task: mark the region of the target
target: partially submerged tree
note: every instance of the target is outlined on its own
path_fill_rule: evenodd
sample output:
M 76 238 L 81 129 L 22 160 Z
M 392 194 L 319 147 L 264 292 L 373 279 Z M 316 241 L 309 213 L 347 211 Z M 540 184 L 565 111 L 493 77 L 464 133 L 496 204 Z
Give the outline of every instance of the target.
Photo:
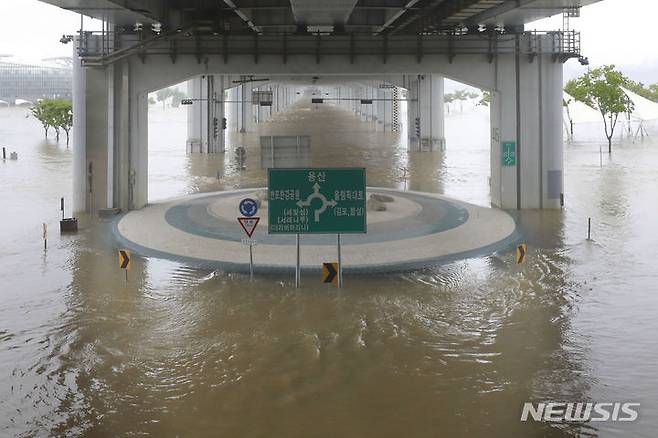
M 479 105 L 487 107 L 490 105 L 491 101 L 491 94 L 489 91 L 485 90 L 481 90 L 482 92 L 482 96 L 481 96 L 479 101 L 478 101 L 477 105 Z
M 620 71 L 615 70 L 615 65 L 607 65 L 589 71 L 576 79 L 571 83 L 567 83 L 565 90 L 577 100 L 584 103 L 597 110 L 601 113 L 604 123 L 605 134 L 608 141 L 609 154 L 612 150 L 612 140 L 619 115 L 633 111 L 633 104 L 621 88 L 629 82 Z
M 48 132 L 51 127 L 55 130 L 57 142 L 59 141 L 60 133 L 60 128 L 66 132 L 67 140 L 67 145 L 69 144 L 70 130 L 73 124 L 72 107 L 71 101 L 63 99 L 41 99 L 30 109 L 35 118 L 41 122 L 45 132 L 45 136 L 48 137 Z
M 171 96 L 171 106 L 175 108 L 179 107 L 181 103 L 182 99 L 186 99 L 186 93 L 185 93 L 181 91 L 176 88 L 175 87 L 172 91 Z
M 625 86 L 630 91 L 634 92 L 640 96 L 652 101 L 658 103 L 658 83 L 646 86 L 641 82 L 637 82 L 630 80 L 628 80 Z
M 455 97 L 453 93 L 445 93 L 444 96 L 444 103 L 446 104 L 448 115 L 450 112 L 450 105 L 455 99 Z
M 165 108 L 166 100 L 173 96 L 173 88 L 163 88 L 165 89 L 161 89 L 156 92 L 156 97 L 157 101 L 162 102 L 163 106 L 163 110 Z
M 563 107 L 565 108 L 568 120 L 569 120 L 569 137 L 573 139 L 573 130 L 574 124 L 572 116 L 570 110 L 569 105 L 571 105 L 575 100 L 572 95 L 570 91 L 574 90 L 577 86 L 574 79 L 570 79 L 566 84 L 563 90 L 572 97 L 567 98 L 565 95 L 563 98 Z
M 63 129 L 66 134 L 66 144 L 69 145 L 70 133 L 73 123 L 73 119 L 72 104 L 70 100 L 60 99 L 53 100 L 53 118 L 54 126 Z M 59 140 L 59 131 L 57 130 L 58 138 Z
M 49 116 L 47 113 L 47 104 L 46 100 L 39 100 L 30 110 L 34 117 L 42 124 L 46 138 L 48 135 L 48 133 L 50 126 L 51 128 Z
M 463 89 L 459 89 L 455 91 L 454 95 L 454 99 L 458 101 L 459 101 L 460 107 L 460 112 L 463 111 L 463 101 L 468 99 L 469 97 L 469 92 Z

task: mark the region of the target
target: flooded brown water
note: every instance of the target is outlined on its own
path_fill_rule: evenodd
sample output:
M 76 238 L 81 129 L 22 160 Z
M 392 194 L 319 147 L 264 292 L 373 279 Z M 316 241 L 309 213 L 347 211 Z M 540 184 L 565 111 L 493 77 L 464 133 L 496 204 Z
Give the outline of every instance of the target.
M 525 212 L 517 216 L 528 238 L 528 263 L 517 267 L 511 253 L 504 252 L 413 273 L 346 277 L 342 291 L 321 284 L 315 276 L 304 276 L 302 289 L 294 290 L 293 277 L 257 275 L 251 284 L 246 276 L 193 269 L 165 260 L 136 258 L 127 283 L 117 267 L 117 254 L 106 223 L 82 216 L 82 231 L 74 236 L 58 236 L 59 196 L 71 197 L 72 153 L 63 142 L 44 141 L 39 125 L 21 109 L 0 109 L 0 145 L 19 152 L 19 160 L 0 163 L 0 300 L 0 436 L 316 437 L 557 436 L 654 436 L 658 421 L 658 342 L 655 334 L 658 329 L 658 143 L 622 141 L 600 167 L 598 132 L 590 129 L 566 147 L 566 205 L 563 211 Z M 452 114 L 447 121 L 448 151 L 428 153 L 407 152 L 404 136 L 371 133 L 367 125 L 338 110 L 298 108 L 264 127 L 262 131 L 334 136 L 336 149 L 313 152 L 313 158 L 329 165 L 365 165 L 369 184 L 403 188 L 402 167 L 410 169 L 409 189 L 441 193 L 488 206 L 488 126 L 486 109 Z M 150 115 L 150 199 L 156 199 L 193 192 L 264 185 L 264 173 L 258 166 L 255 135 L 247 138 L 247 170 L 239 170 L 231 149 L 219 156 L 185 155 L 185 111 L 153 108 Z M 633 423 L 551 424 L 519 421 L 524 401 L 628 401 L 641 403 L 639 420 Z M 51 230 L 48 251 L 42 249 L 41 222 L 47 222 Z M 592 218 L 594 241 L 586 242 L 587 216 Z M 215 178 L 219 168 L 225 168 L 222 179 Z M 233 136 L 231 146 L 244 142 Z

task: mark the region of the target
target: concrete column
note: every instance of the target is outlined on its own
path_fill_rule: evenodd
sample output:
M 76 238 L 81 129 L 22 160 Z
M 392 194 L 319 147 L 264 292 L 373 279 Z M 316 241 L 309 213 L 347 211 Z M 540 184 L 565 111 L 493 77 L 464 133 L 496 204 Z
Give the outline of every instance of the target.
M 418 107 L 420 114 L 416 117 L 420 117 L 420 149 L 432 151 L 435 150 L 442 150 L 445 148 L 444 115 L 444 78 L 436 74 L 425 74 L 418 77 L 419 84 L 418 93 L 419 103 Z
M 419 100 L 419 82 L 417 74 L 411 76 L 407 76 L 406 80 L 408 101 L 407 104 L 407 126 L 409 141 L 409 149 L 419 150 L 420 144 L 420 139 L 421 131 L 420 133 Z
M 209 153 L 221 153 L 225 152 L 225 144 L 226 140 L 225 135 L 226 131 L 222 129 L 223 123 L 223 119 L 226 118 L 226 107 L 224 102 L 225 92 L 225 88 L 228 82 L 226 77 L 222 75 L 215 75 L 213 81 L 213 93 L 214 99 L 211 106 L 213 113 L 213 117 L 210 131 L 212 140 L 210 144 Z
M 240 90 L 240 127 L 239 131 L 242 133 L 249 132 L 253 132 L 255 123 L 254 116 L 255 118 L 253 103 L 251 102 L 252 98 L 252 87 L 248 84 L 243 84 L 239 86 Z
M 238 104 L 239 96 L 238 91 L 239 87 L 233 87 L 228 90 L 228 101 L 226 105 L 227 111 L 227 119 L 228 129 L 233 132 L 239 130 L 239 125 L 238 121 L 239 119 Z
M 368 99 L 372 100 L 372 104 L 367 104 L 368 116 L 368 120 L 372 125 L 373 123 L 373 128 L 376 121 L 376 104 L 374 100 L 373 100 L 376 96 L 375 92 L 375 88 L 374 88 L 371 83 L 369 87 L 368 85 L 368 95 L 367 99 Z
M 263 121 L 263 113 L 262 113 L 260 105 L 256 105 L 254 106 L 253 106 L 254 116 L 255 123 L 259 123 Z M 259 91 L 261 90 L 258 86 L 254 91 Z M 252 106 L 253 104 L 253 102 L 252 101 Z
M 374 84 L 372 88 L 372 97 L 373 101 L 372 105 L 372 120 L 373 130 L 377 131 L 377 128 L 379 116 L 378 109 L 379 89 L 377 85 L 378 84 Z
M 359 96 L 358 95 L 359 101 L 358 100 L 359 112 L 361 120 L 361 121 L 366 122 L 368 121 L 368 109 L 365 105 L 361 104 L 360 100 L 363 99 L 367 98 L 368 90 L 367 92 L 368 87 L 361 86 Z
M 275 113 L 278 113 L 280 110 L 280 88 L 277 84 L 274 89 L 273 102 L 273 108 Z
M 143 207 L 147 203 L 148 139 L 148 92 L 135 90 L 132 84 L 130 60 L 121 60 L 104 69 L 79 67 L 79 61 L 76 56 L 74 64 L 73 102 L 74 108 L 74 211 L 94 213 L 107 208 L 119 208 L 124 211 Z
M 549 55 L 537 56 L 533 63 L 524 58 L 507 55 L 496 59 L 496 88 L 492 93 L 491 116 L 491 195 L 493 204 L 502 208 L 513 209 L 560 208 L 563 185 L 563 141 L 561 128 L 562 106 L 562 63 L 554 62 Z M 515 164 L 503 163 L 502 144 L 511 141 L 517 150 Z
M 119 74 L 115 76 L 115 71 L 121 72 L 123 63 L 118 63 L 106 69 L 81 68 L 76 52 L 74 52 L 73 112 L 74 116 L 73 134 L 74 166 L 74 211 L 80 212 L 94 213 L 101 209 L 113 206 L 115 191 L 115 172 L 119 168 L 114 166 L 115 160 L 127 158 L 115 154 L 115 127 L 121 121 L 115 121 L 115 105 L 122 105 L 121 101 L 116 102 L 117 82 L 123 77 Z
M 243 104 L 243 91 L 244 87 L 241 85 L 236 86 L 236 90 L 235 94 L 236 100 L 235 108 L 236 112 L 236 123 L 235 121 L 236 132 L 242 132 L 244 124 L 243 117 L 244 117 Z
M 203 106 L 201 101 L 202 95 L 203 82 L 200 77 L 196 77 L 187 81 L 187 93 L 190 98 L 195 100 L 193 104 L 187 107 L 187 135 L 186 150 L 189 154 L 194 152 L 201 153 L 204 141 L 203 136 L 202 110 Z
M 188 153 L 207 153 L 224 152 L 224 137 L 221 132 L 221 120 L 224 115 L 223 104 L 216 101 L 223 100 L 224 76 L 205 75 L 194 78 L 187 83 L 189 96 L 194 99 L 194 103 L 188 107 L 188 138 L 186 148 Z
M 376 102 L 376 131 L 380 132 L 384 132 L 385 127 L 386 111 L 386 101 L 383 99 L 388 99 L 387 94 L 384 89 L 378 89 L 376 95 L 378 100 Z
M 87 107 L 86 88 L 86 71 L 79 61 L 77 54 L 79 43 L 78 38 L 76 38 L 73 47 L 73 72 L 72 95 L 73 118 L 73 209 L 77 212 L 81 212 L 88 211 L 87 198 L 87 175 L 86 144 L 86 111 Z
M 385 90 L 386 101 L 384 101 L 384 108 L 383 127 L 384 131 L 392 131 L 393 103 L 392 98 L 393 100 L 393 93 L 389 90 Z
M 273 87 L 269 86 L 266 90 L 272 92 L 272 106 L 265 106 L 261 107 L 263 115 L 264 115 L 264 121 L 266 122 L 270 120 L 273 114 L 273 111 L 275 103 L 275 93 Z

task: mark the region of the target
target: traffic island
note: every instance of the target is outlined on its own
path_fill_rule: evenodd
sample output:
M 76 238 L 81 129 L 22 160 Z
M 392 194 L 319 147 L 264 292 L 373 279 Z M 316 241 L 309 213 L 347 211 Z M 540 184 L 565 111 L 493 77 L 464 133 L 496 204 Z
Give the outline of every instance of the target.
M 253 260 L 255 273 L 294 272 L 296 263 L 296 236 L 287 234 L 268 234 L 268 202 L 261 189 L 248 189 L 192 195 L 152 204 L 142 209 L 119 216 L 113 223 L 114 235 L 121 245 L 139 255 L 175 260 L 188 265 L 231 272 L 249 272 L 250 261 L 249 244 L 253 245 Z M 473 205 L 436 194 L 381 188 L 367 188 L 366 199 L 374 194 L 377 200 L 387 199 L 385 210 L 367 210 L 367 233 L 342 235 L 342 262 L 344 272 L 355 273 L 392 272 L 422 269 L 461 259 L 487 255 L 511 245 L 516 237 L 516 225 L 514 219 L 502 210 Z M 336 260 L 336 235 L 309 234 L 300 236 L 300 262 L 303 271 L 320 271 L 324 263 Z M 258 214 L 260 221 L 249 240 L 237 218 L 241 216 L 238 206 L 243 198 L 258 199 L 260 204 Z

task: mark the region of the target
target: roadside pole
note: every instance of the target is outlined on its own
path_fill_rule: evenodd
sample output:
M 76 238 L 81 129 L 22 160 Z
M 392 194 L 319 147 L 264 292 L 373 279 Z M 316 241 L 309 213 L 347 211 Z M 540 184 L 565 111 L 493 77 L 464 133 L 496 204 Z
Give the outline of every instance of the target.
M 342 274 L 342 270 L 341 249 L 341 234 L 337 234 L 337 246 L 338 268 L 338 288 L 342 288 L 343 283 Z
M 258 204 L 254 199 L 248 198 L 243 198 L 239 204 L 239 211 L 244 216 L 236 218 L 238 222 L 247 236 L 247 238 L 242 240 L 242 243 L 249 246 L 249 263 L 250 281 L 253 281 L 254 272 L 253 253 L 253 247 L 256 243 L 252 236 L 260 220 L 260 217 L 253 216 L 258 212 Z
M 300 234 L 296 234 L 296 260 L 295 281 L 295 286 L 296 288 L 300 288 L 300 273 L 301 275 L 300 268 Z

